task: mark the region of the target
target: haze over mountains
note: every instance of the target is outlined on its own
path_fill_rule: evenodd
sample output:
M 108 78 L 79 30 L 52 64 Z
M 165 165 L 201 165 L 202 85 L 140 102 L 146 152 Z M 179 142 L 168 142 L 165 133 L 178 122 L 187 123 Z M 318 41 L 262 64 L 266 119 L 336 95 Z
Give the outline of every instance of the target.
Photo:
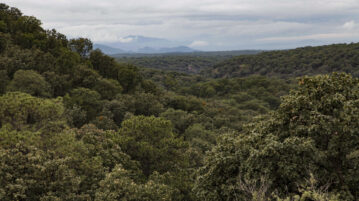
M 162 53 L 181 52 L 179 53 L 188 52 L 196 52 L 197 50 L 191 48 L 186 45 L 191 45 L 187 42 L 171 41 L 166 39 L 158 38 L 148 37 L 137 35 L 130 35 L 120 39 L 120 40 L 115 42 L 99 43 L 95 43 L 94 48 L 101 49 L 104 53 L 109 54 L 133 53 L 144 53 L 149 54 L 158 53 Z

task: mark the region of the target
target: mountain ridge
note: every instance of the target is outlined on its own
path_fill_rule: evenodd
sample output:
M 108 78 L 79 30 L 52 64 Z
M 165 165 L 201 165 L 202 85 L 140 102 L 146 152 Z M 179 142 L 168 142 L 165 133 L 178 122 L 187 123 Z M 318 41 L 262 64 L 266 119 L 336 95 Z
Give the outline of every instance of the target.
M 123 37 L 116 41 L 112 42 L 96 43 L 95 45 L 105 53 L 111 54 L 124 53 L 160 53 L 181 52 L 192 52 L 199 51 L 189 47 L 189 42 L 172 41 L 167 39 L 159 38 L 149 37 L 138 35 L 129 35 L 124 37 Z

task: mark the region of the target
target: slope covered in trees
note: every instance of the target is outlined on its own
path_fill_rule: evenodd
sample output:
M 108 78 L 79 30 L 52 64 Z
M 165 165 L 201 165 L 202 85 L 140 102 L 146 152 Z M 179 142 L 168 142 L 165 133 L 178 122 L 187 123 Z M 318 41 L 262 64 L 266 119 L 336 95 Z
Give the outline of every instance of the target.
M 337 44 L 324 46 L 299 48 L 291 50 L 273 51 L 264 52 L 256 55 L 245 55 L 236 57 L 228 60 L 216 65 L 214 68 L 208 71 L 209 75 L 217 78 L 220 77 L 242 77 L 255 74 L 260 75 L 286 77 L 294 77 L 308 75 L 324 74 L 337 71 L 350 73 L 357 77 L 359 76 L 359 43 L 352 43 L 350 44 Z
M 97 50 L 93 50 L 91 41 L 85 38 L 69 39 L 54 30 L 44 30 L 39 20 L 33 17 L 24 16 L 18 9 L 0 3 L 0 200 L 82 200 L 111 201 L 120 200 L 147 201 L 170 200 L 177 201 L 216 200 L 319 200 L 359 200 L 358 177 L 358 159 L 359 142 L 358 138 L 359 81 L 347 74 L 335 74 L 301 78 L 296 86 L 294 79 L 285 79 L 255 75 L 245 77 L 215 79 L 202 76 L 137 67 L 131 64 L 121 63 Z M 288 95 L 290 88 L 294 90 Z
M 205 52 L 183 53 L 154 54 L 146 54 L 112 55 L 117 61 L 121 62 L 130 63 L 137 66 L 156 69 L 186 73 L 194 74 L 198 74 L 203 71 L 213 68 L 215 64 L 222 62 L 235 56 L 242 55 L 250 55 L 258 53 L 262 51 L 256 50 L 244 50 L 240 51 L 235 51 L 213 52 Z
M 359 79 L 353 78 L 349 75 L 336 73 L 329 75 L 324 75 L 313 77 L 305 77 L 299 80 L 299 88 L 283 98 L 283 101 L 279 108 L 266 119 L 258 120 L 258 123 L 248 125 L 244 131 L 238 134 L 225 135 L 220 142 L 207 156 L 203 166 L 199 171 L 199 175 L 195 188 L 198 196 L 207 200 L 283 200 L 279 198 L 288 197 L 284 200 L 358 200 L 358 163 L 359 133 L 358 129 L 359 117 Z

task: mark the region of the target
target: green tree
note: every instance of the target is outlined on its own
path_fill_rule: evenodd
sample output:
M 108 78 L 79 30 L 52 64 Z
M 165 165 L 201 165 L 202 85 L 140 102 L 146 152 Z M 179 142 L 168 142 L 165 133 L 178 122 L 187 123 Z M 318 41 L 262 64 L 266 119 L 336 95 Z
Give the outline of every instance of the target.
M 19 91 L 27 93 L 34 96 L 46 97 L 50 97 L 51 96 L 50 91 L 50 86 L 46 81 L 43 76 L 42 76 L 35 71 L 31 70 L 19 70 L 15 73 L 14 77 L 9 84 L 7 88 L 7 91 Z
M 108 78 L 116 79 L 117 77 L 117 65 L 119 65 L 115 62 L 114 58 L 108 56 L 102 53 L 100 50 L 96 49 L 97 50 L 92 51 L 89 58 L 94 69 L 95 70 L 100 73 L 103 77 Z
M 102 114 L 103 112 L 107 117 L 108 118 L 112 118 L 112 119 L 118 127 L 120 127 L 122 122 L 124 119 L 126 113 L 129 112 L 133 112 L 133 111 L 128 109 L 128 107 L 127 102 L 115 99 L 116 100 L 114 100 L 104 103 Z
M 136 115 L 140 115 L 151 116 L 151 115 L 158 116 L 163 110 L 163 106 L 159 100 L 159 97 L 156 96 L 152 94 L 146 93 L 134 93 L 136 94 L 128 95 L 130 94 L 121 95 L 116 98 L 117 101 L 122 102 L 126 107 L 126 111 L 130 112 Z
M 38 129 L 43 127 L 52 122 L 59 121 L 63 121 L 64 116 L 63 115 L 64 109 L 61 98 L 53 99 L 45 99 L 34 97 L 28 94 L 17 92 L 11 92 L 13 93 L 8 93 L 0 97 L 0 125 L 4 125 L 7 124 L 11 125 L 13 129 L 21 130 L 29 127 L 33 127 Z
M 95 119 L 90 122 L 95 125 L 97 128 L 105 130 L 118 130 L 118 126 L 117 125 L 114 121 L 113 119 L 113 115 L 110 113 L 102 115 L 103 114 L 101 114 L 95 118 Z
M 81 65 L 77 65 L 74 71 L 74 75 L 72 77 L 72 83 L 73 87 L 79 87 L 90 88 L 90 89 L 95 87 L 98 82 L 101 78 L 101 76 L 94 70 L 86 66 L 87 65 L 79 64 Z
M 143 184 L 137 183 L 131 178 L 131 174 L 121 166 L 119 165 L 113 169 L 113 171 L 107 174 L 105 179 L 100 182 L 100 187 L 97 191 L 96 196 L 96 201 L 121 201 L 119 200 L 136 201 L 144 200 L 149 201 L 171 201 L 172 195 L 174 190 L 168 186 L 154 182 L 155 181 L 150 180 Z
M 140 116 L 135 116 L 122 122 L 122 127 L 119 132 L 118 140 L 120 145 L 125 152 L 131 156 L 131 158 L 140 162 L 143 173 L 148 176 L 155 171 L 162 173 L 169 171 L 174 171 L 179 168 L 186 166 L 186 158 L 183 153 L 187 146 L 187 145 L 183 140 L 176 138 L 172 132 L 172 126 L 170 122 L 161 118 Z
M 86 58 L 89 54 L 93 47 L 93 45 L 91 41 L 89 39 L 85 38 L 79 38 L 75 39 L 71 39 L 68 44 L 70 49 L 73 51 L 78 53 L 82 58 Z
M 6 32 L 7 28 L 7 24 L 5 22 L 1 20 L 0 23 L 0 32 Z
M 93 119 L 97 116 L 97 113 L 101 111 L 101 96 L 98 92 L 85 88 L 78 88 L 71 90 L 69 94 L 64 97 L 64 102 L 67 107 L 68 108 L 72 108 L 76 105 L 80 107 L 82 110 L 86 111 L 87 121 L 85 122 L 88 122 Z
M 80 128 L 81 127 L 87 122 L 87 112 L 85 111 L 79 106 L 75 104 L 71 106 L 68 106 L 65 111 L 65 116 L 68 124 L 72 127 Z
M 145 93 L 149 93 L 157 95 L 160 95 L 161 93 L 161 91 L 156 84 L 156 83 L 150 80 L 142 80 L 141 85 L 141 87 Z
M 170 120 L 174 126 L 175 130 L 175 132 L 179 134 L 183 134 L 186 129 L 194 122 L 194 115 L 190 114 L 185 111 L 179 110 L 175 110 L 171 108 L 160 114 L 160 116 L 167 119 L 168 120 Z M 186 141 L 186 136 L 184 136 L 184 137 Z
M 71 87 L 71 85 L 70 76 L 66 74 L 64 75 L 55 73 L 55 72 L 48 71 L 42 74 L 46 81 L 50 84 L 51 89 L 51 93 L 52 91 L 54 97 L 63 96 L 66 94 Z
M 117 94 L 121 93 L 123 89 L 121 85 L 120 85 L 118 81 L 110 79 L 102 79 L 98 80 L 94 88 L 95 90 L 101 94 L 102 99 L 106 99 L 110 100 L 114 98 Z
M 191 96 L 185 96 L 173 94 L 169 94 L 165 96 L 165 106 L 173 108 L 179 110 L 177 109 L 182 110 L 190 112 L 195 111 L 202 112 L 204 109 L 205 102 L 195 97 Z
M 77 139 L 81 140 L 88 148 L 88 154 L 93 157 L 94 156 L 98 156 L 102 158 L 103 166 L 111 170 L 117 165 L 115 164 L 121 164 L 126 170 L 138 173 L 138 162 L 131 160 L 130 156 L 125 154 L 120 147 L 115 141 L 117 133 L 113 131 L 104 131 L 95 127 L 94 125 L 88 124 L 79 129 L 76 129 L 75 132 Z
M 142 79 L 142 78 L 138 71 L 138 68 L 132 65 L 127 64 L 127 65 L 121 64 L 123 65 L 118 65 L 117 70 L 117 79 L 120 83 L 123 88 L 125 93 L 133 92 L 135 89 L 140 83 Z
M 5 93 L 6 89 L 7 86 L 10 81 L 9 76 L 8 78 L 7 71 L 5 70 L 0 70 L 0 95 L 4 93 Z
M 210 150 L 216 143 L 217 134 L 213 130 L 209 130 L 205 129 L 203 125 L 196 123 L 187 128 L 184 133 L 185 139 L 190 142 L 191 146 L 198 149 L 204 154 L 205 152 Z
M 74 73 L 75 66 L 79 64 L 81 60 L 81 57 L 77 54 L 68 49 L 64 48 L 60 48 L 58 55 L 56 58 L 56 72 L 60 74 L 70 74 Z
M 1 26 L 4 26 L 1 24 L 1 20 L 0 22 L 0 53 L 2 53 L 8 48 L 9 44 L 10 36 L 7 34 L 5 34 L 1 33 L 1 28 L 2 30 Z
M 20 144 L 17 144 L 10 149 L 0 148 L 0 200 L 82 200 L 84 197 L 76 193 L 79 189 L 81 180 L 80 176 L 75 173 L 71 167 L 69 158 L 57 159 L 52 157 L 53 152 L 45 152 L 33 146 L 28 146 Z

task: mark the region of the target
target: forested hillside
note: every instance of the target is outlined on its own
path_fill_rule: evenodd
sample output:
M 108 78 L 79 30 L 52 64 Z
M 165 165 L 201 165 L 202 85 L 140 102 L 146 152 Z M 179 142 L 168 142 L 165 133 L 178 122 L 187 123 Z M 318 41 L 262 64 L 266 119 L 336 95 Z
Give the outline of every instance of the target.
M 350 73 L 357 77 L 359 76 L 359 43 L 354 43 L 350 44 L 337 44 L 324 46 L 299 48 L 291 50 L 273 51 L 264 52 L 256 55 L 245 55 L 236 57 L 215 65 L 208 73 L 211 77 L 243 77 L 254 74 L 267 76 L 294 77 L 308 75 L 324 74 L 336 71 Z
M 24 15 L 16 8 L 0 3 L 0 201 L 14 200 L 69 201 L 77 200 L 114 201 L 118 200 L 139 201 L 195 201 L 199 200 L 224 201 L 310 200 L 327 201 L 344 200 L 353 201 L 359 199 L 359 151 L 359 79 L 343 73 L 297 78 L 295 73 L 250 73 L 246 76 L 220 76 L 216 79 L 198 74 L 194 75 L 181 70 L 183 64 L 195 62 L 201 70 L 201 59 L 193 61 L 180 57 L 166 57 L 163 65 L 168 66 L 167 59 L 174 63 L 179 62 L 179 73 L 140 67 L 127 63 L 117 63 L 115 59 L 93 48 L 92 42 L 85 38 L 70 39 L 55 30 L 45 30 L 38 19 Z M 341 58 L 349 53 L 344 48 L 353 48 L 348 61 L 355 68 L 355 44 L 333 46 L 329 57 L 323 53 L 325 58 Z M 239 58 L 260 58 L 268 54 L 279 54 L 291 52 L 268 52 L 255 56 L 240 56 Z M 304 54 L 317 54 L 310 48 L 299 49 Z M 161 62 L 161 56 L 148 62 Z M 333 69 L 342 71 L 340 67 Z
M 262 51 L 256 50 L 243 50 L 241 51 L 235 51 L 213 52 L 204 52 L 182 53 L 154 54 L 124 54 L 112 55 L 117 61 L 126 63 L 130 63 L 137 66 L 148 68 L 180 72 L 188 73 L 193 74 L 197 74 L 205 70 L 211 69 L 218 63 L 222 62 L 235 56 L 242 55 L 250 55 L 258 53 Z
M 359 76 L 359 70 L 356 68 L 359 64 L 359 43 L 353 43 L 351 44 L 338 44 L 314 47 L 306 47 L 289 50 L 271 51 L 250 51 L 226 52 L 226 54 L 212 53 L 195 53 L 199 55 L 170 55 L 158 55 L 120 56 L 115 56 L 118 62 L 130 63 L 142 67 L 172 71 L 195 74 L 199 73 L 208 77 L 219 78 L 244 77 L 252 75 L 260 75 L 265 76 L 286 78 L 295 77 L 306 75 L 326 74 L 334 71 L 350 73 L 357 77 Z

